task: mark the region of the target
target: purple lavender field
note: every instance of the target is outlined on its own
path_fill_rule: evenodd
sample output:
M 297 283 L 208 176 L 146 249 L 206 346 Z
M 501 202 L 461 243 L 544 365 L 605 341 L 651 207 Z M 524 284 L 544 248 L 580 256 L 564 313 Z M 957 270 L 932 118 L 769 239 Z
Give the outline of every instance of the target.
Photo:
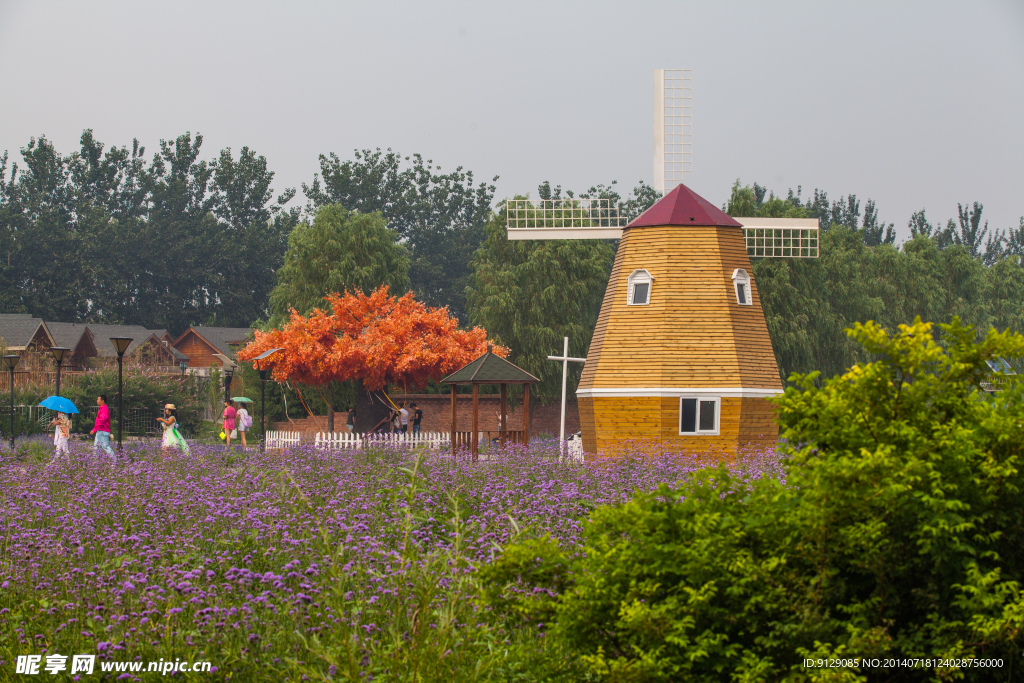
M 555 445 L 540 443 L 525 452 L 515 447 L 493 451 L 487 462 L 381 447 L 358 451 L 320 451 L 307 446 L 278 453 L 230 453 L 221 448 L 197 446 L 190 455 L 163 455 L 156 445 L 135 447 L 131 460 L 112 464 L 94 458 L 90 449 L 73 452 L 70 463 L 0 455 L 0 670 L 11 671 L 17 655 L 96 653 L 99 661 L 205 660 L 212 663 L 211 673 L 170 674 L 181 680 L 529 680 L 510 658 L 509 639 L 539 636 L 505 633 L 488 623 L 474 599 L 479 591 L 475 568 L 491 560 L 510 540 L 551 535 L 567 548 L 578 545 L 583 521 L 594 507 L 627 501 L 636 491 L 684 481 L 699 467 L 717 462 L 717 456 L 651 455 L 642 443 L 634 445 L 627 457 L 590 464 L 559 463 Z M 730 467 L 747 478 L 784 475 L 775 451 L 743 452 Z M 97 673 L 82 680 L 148 680 L 146 673 Z

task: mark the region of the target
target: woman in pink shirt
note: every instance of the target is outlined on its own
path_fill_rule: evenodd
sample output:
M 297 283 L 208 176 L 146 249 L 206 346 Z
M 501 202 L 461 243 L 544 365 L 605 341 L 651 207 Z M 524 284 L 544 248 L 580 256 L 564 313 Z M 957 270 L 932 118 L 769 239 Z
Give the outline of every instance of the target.
M 226 442 L 229 447 L 231 443 L 232 432 L 235 428 L 235 422 L 236 412 L 229 402 L 224 401 L 225 409 L 222 416 L 223 418 L 223 430 L 226 436 Z

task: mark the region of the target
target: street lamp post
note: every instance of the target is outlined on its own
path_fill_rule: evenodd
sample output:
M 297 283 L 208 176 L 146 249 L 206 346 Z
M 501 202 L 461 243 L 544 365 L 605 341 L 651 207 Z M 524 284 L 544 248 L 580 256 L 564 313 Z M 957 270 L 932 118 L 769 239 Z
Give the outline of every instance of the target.
M 261 362 L 282 349 L 276 348 L 264 352 L 254 359 L 255 364 L 260 376 L 261 384 L 261 438 L 262 448 L 265 452 L 266 447 L 265 426 L 265 384 L 267 372 L 267 367 L 261 366 Z
M 126 337 L 111 337 L 110 340 L 114 346 L 117 353 L 118 367 L 118 447 L 119 454 L 123 452 L 123 356 L 134 339 Z
M 20 359 L 19 355 L 5 355 L 3 358 L 4 366 L 9 370 L 10 376 L 10 396 L 11 400 L 10 411 L 10 445 L 12 452 L 15 446 L 14 423 L 14 372 Z
M 225 402 L 230 402 L 231 386 L 232 379 L 234 371 L 234 366 L 226 366 L 224 369 L 224 382 Z
M 229 357 L 223 354 L 216 353 L 212 355 L 221 361 L 225 379 L 225 402 L 230 402 L 230 391 L 231 379 L 237 364 Z
M 188 367 L 188 359 L 183 359 L 178 362 L 178 364 L 181 370 L 182 377 L 184 377 L 185 372 Z
M 70 352 L 70 349 L 63 347 L 51 347 L 50 350 L 53 357 L 57 365 L 56 380 L 56 388 L 55 395 L 60 396 L 60 386 L 62 362 L 64 357 Z

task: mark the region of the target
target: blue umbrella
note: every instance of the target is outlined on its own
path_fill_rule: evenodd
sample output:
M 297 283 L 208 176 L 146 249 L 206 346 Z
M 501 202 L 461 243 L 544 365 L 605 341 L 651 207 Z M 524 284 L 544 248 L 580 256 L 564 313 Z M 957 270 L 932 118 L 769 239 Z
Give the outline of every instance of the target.
M 38 405 L 53 410 L 69 414 L 79 413 L 79 411 L 71 400 L 58 396 L 50 396 L 43 401 Z

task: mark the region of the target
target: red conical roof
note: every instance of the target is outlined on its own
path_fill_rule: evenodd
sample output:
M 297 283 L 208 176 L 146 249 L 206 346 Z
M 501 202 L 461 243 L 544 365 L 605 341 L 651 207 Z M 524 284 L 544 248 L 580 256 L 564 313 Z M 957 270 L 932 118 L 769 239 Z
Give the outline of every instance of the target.
M 680 184 L 626 227 L 665 226 L 713 226 L 742 227 L 742 225 L 684 185 Z

